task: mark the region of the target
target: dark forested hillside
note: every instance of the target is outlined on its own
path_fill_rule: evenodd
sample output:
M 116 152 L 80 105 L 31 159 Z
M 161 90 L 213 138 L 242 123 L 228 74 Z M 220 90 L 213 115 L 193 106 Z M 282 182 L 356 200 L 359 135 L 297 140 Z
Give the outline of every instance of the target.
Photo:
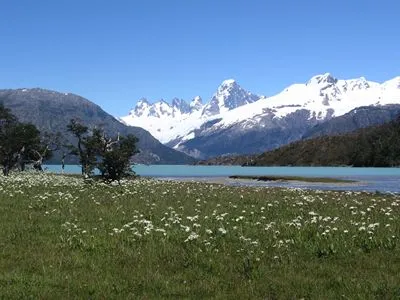
M 293 143 L 272 151 L 266 152 L 255 158 L 251 164 L 256 166 L 275 165 L 314 166 L 338 166 L 343 165 L 365 167 L 388 167 L 400 165 L 400 117 L 395 120 L 386 124 L 378 126 L 370 127 L 358 130 L 352 133 L 333 136 L 325 136 Z

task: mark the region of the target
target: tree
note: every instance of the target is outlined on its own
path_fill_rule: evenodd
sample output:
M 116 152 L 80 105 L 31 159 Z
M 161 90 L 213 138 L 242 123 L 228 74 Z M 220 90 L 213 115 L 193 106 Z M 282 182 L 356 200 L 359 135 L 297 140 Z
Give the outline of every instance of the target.
M 123 177 L 134 173 L 131 168 L 130 158 L 135 154 L 138 153 L 136 146 L 138 140 L 134 135 L 129 135 L 126 137 L 120 137 L 108 148 L 102 154 L 103 158 L 101 162 L 98 167 L 100 170 L 104 178 L 111 181 L 118 180 L 118 181 Z
M 0 163 L 3 168 L 3 173 L 6 177 L 14 166 L 18 165 L 20 170 L 24 170 L 26 162 L 30 161 L 34 152 L 40 149 L 40 132 L 34 125 L 21 123 L 17 119 L 9 110 L 2 105 L 0 105 Z
M 67 126 L 68 131 L 70 131 L 77 139 L 77 146 L 69 145 L 70 154 L 79 156 L 80 161 L 82 168 L 82 175 L 87 176 L 91 175 L 96 166 L 96 154 L 99 152 L 98 135 L 97 131 L 93 137 L 88 134 L 88 127 L 83 125 L 74 119 L 73 118 Z
M 108 181 L 119 180 L 123 177 L 133 173 L 130 167 L 130 158 L 137 152 L 136 145 L 138 139 L 132 135 L 128 135 L 127 137 L 122 137 L 118 134 L 116 138 L 107 137 L 106 133 L 101 129 L 95 128 L 89 131 L 88 127 L 83 125 L 75 120 L 71 120 L 68 129 L 77 139 L 77 146 L 70 145 L 71 154 L 78 155 L 82 166 L 82 173 L 85 177 L 92 175 L 95 168 L 101 171 L 101 176 Z
M 33 163 L 33 167 L 37 170 L 39 171 L 43 171 L 43 161 L 49 159 L 53 156 L 53 152 L 59 150 L 61 150 L 62 146 L 62 138 L 60 133 L 59 132 L 55 134 L 46 132 L 45 133 L 41 135 L 40 146 L 38 149 L 34 149 L 32 150 L 34 159 Z

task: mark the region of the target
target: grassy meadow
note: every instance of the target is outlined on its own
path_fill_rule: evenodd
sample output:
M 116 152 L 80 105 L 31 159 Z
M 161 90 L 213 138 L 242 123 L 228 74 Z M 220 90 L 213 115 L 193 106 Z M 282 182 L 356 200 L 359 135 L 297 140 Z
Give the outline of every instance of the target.
M 30 173 L 0 177 L 0 299 L 75 299 L 147 299 L 170 298 L 210 299 L 396 299 L 400 298 L 400 196 L 354 192 L 340 192 L 244 187 L 233 187 L 203 183 L 158 181 L 147 179 L 124 181 L 118 186 L 107 185 L 99 182 L 88 184 L 78 177 Z

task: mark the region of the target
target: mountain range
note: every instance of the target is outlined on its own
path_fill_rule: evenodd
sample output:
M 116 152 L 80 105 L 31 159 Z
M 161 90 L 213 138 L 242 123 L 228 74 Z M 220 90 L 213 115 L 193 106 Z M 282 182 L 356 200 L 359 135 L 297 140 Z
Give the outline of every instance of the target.
M 163 163 L 182 164 L 193 163 L 196 158 L 206 159 L 211 157 L 261 153 L 298 140 L 347 132 L 361 128 L 390 121 L 400 114 L 400 76 L 383 83 L 369 81 L 362 77 L 348 80 L 337 79 L 327 73 L 313 77 L 305 83 L 291 85 L 275 96 L 269 97 L 254 94 L 244 89 L 233 79 L 223 81 L 211 98 L 205 104 L 200 96 L 195 97 L 190 101 L 176 98 L 169 102 L 162 100 L 153 103 L 141 98 L 127 116 L 117 119 L 107 113 L 97 105 L 82 97 L 69 93 L 62 93 L 39 88 L 29 89 L 8 89 L 0 90 L 0 102 L 7 107 L 23 122 L 33 123 L 40 131 L 61 132 L 70 142 L 74 139 L 65 129 L 71 119 L 77 119 L 90 127 L 100 126 L 110 135 L 131 133 L 138 137 L 141 153 L 135 157 L 136 162 L 145 163 Z
M 126 126 L 100 108 L 99 106 L 88 100 L 75 94 L 58 92 L 39 88 L 32 89 L 12 89 L 0 90 L 0 101 L 5 107 L 9 108 L 19 121 L 33 124 L 42 132 L 61 132 L 67 142 L 74 142 L 74 138 L 67 130 L 67 126 L 71 119 L 75 119 L 81 122 L 90 128 L 97 127 L 103 128 L 106 133 L 111 136 L 132 134 L 139 138 L 138 146 L 140 153 L 134 156 L 134 160 L 139 163 L 166 164 L 186 164 L 191 163 L 195 160 L 181 152 L 176 151 L 162 144 L 144 129 L 138 127 Z M 58 157 L 56 154 L 54 163 L 59 163 Z M 68 157 L 72 163 L 74 162 L 73 157 Z
M 260 153 L 312 135 L 334 133 L 341 123 L 340 117 L 353 110 L 353 118 L 359 120 L 353 123 L 353 129 L 383 123 L 385 119 L 390 120 L 396 115 L 393 111 L 399 108 L 392 104 L 400 104 L 400 77 L 396 77 L 383 83 L 368 81 L 363 77 L 345 80 L 336 78 L 328 73 L 314 76 L 304 83 L 290 85 L 277 95 L 269 97 L 254 94 L 244 89 L 233 79 L 223 81 L 211 99 L 204 104 L 199 95 L 189 102 L 176 98 L 170 104 L 163 100 L 152 103 L 145 99 L 141 99 L 128 115 L 120 118 L 123 123 L 144 128 L 164 144 L 198 158 L 206 158 L 224 155 Z M 336 119 L 336 123 L 330 123 L 324 127 L 325 122 Z M 373 108 L 379 108 L 379 113 L 373 113 Z M 342 131 L 346 131 L 347 126 L 343 125 Z M 383 115 L 382 110 L 391 112 Z
M 318 138 L 323 138 L 322 141 L 330 141 L 330 136 L 334 142 L 340 142 L 348 141 L 356 143 L 351 137 L 359 131 L 365 129 L 374 130 L 380 126 L 386 129 L 385 125 L 396 121 L 399 125 L 400 117 L 400 104 L 390 104 L 381 106 L 368 106 L 356 108 L 341 116 L 328 120 L 309 129 L 303 137 L 299 140 L 269 151 L 262 153 L 239 155 L 227 155 L 214 157 L 198 161 L 197 164 L 202 165 L 282 165 L 299 164 L 301 159 L 304 165 L 321 164 L 321 158 L 326 152 L 336 155 L 341 151 L 333 151 L 341 146 L 332 144 L 332 150 L 324 144 L 318 154 L 316 152 L 319 144 L 314 142 Z M 333 159 L 332 156 L 324 162 L 330 165 L 352 164 L 349 157 L 346 157 L 350 160 L 345 161 L 346 154 L 342 152 L 341 163 L 337 158 Z M 353 146 L 354 149 L 346 148 L 347 154 L 352 150 L 359 149 L 357 154 L 362 153 L 361 145 Z M 314 149 L 303 151 L 302 145 L 313 145 Z M 261 157 L 268 157 L 269 160 L 258 163 Z M 376 132 L 386 135 L 388 131 L 382 130 Z M 350 139 L 346 138 L 341 139 L 340 136 L 350 136 Z M 308 157 L 301 158 L 306 152 Z M 373 140 L 368 146 L 374 145 Z M 283 159 L 278 157 L 285 154 Z M 375 138 L 377 134 L 370 136 Z M 307 143 L 308 140 L 313 142 Z M 297 149 L 300 152 L 296 153 Z M 388 137 L 382 136 L 386 139 Z

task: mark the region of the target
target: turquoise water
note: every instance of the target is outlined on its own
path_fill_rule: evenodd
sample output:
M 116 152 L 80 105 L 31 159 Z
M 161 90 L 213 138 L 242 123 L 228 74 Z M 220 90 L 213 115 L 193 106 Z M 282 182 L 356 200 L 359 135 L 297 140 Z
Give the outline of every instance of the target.
M 400 168 L 361 168 L 339 167 L 252 167 L 230 166 L 203 166 L 181 165 L 138 165 L 134 167 L 135 172 L 142 176 L 165 177 L 217 177 L 235 175 L 274 175 L 324 177 L 334 177 L 363 176 L 367 175 L 378 176 L 400 176 Z
M 204 166 L 182 165 L 136 165 L 132 168 L 138 175 L 154 177 L 223 177 L 233 175 L 271 175 L 294 176 L 325 177 L 338 177 L 361 176 L 400 176 L 400 168 L 362 168 L 340 167 L 252 167 L 230 166 Z M 66 165 L 64 172 L 71 174 L 80 174 L 82 168 L 78 165 Z M 46 165 L 45 167 L 52 172 L 61 172 L 61 165 Z
M 330 184 L 287 182 L 272 182 L 244 181 L 227 180 L 226 184 L 237 185 L 278 186 L 301 188 L 338 190 L 369 191 L 374 191 L 400 193 L 400 168 L 361 168 L 339 167 L 251 167 L 229 166 L 203 166 L 181 165 L 135 165 L 133 169 L 139 175 L 147 177 L 151 177 L 180 180 L 184 179 L 203 180 L 207 178 L 226 177 L 233 175 L 269 175 L 292 176 L 319 177 L 329 177 L 356 180 L 358 184 Z M 80 174 L 81 170 L 79 165 L 67 165 L 65 169 L 65 173 Z M 61 166 L 53 165 L 48 165 L 46 170 L 59 173 L 61 172 Z

